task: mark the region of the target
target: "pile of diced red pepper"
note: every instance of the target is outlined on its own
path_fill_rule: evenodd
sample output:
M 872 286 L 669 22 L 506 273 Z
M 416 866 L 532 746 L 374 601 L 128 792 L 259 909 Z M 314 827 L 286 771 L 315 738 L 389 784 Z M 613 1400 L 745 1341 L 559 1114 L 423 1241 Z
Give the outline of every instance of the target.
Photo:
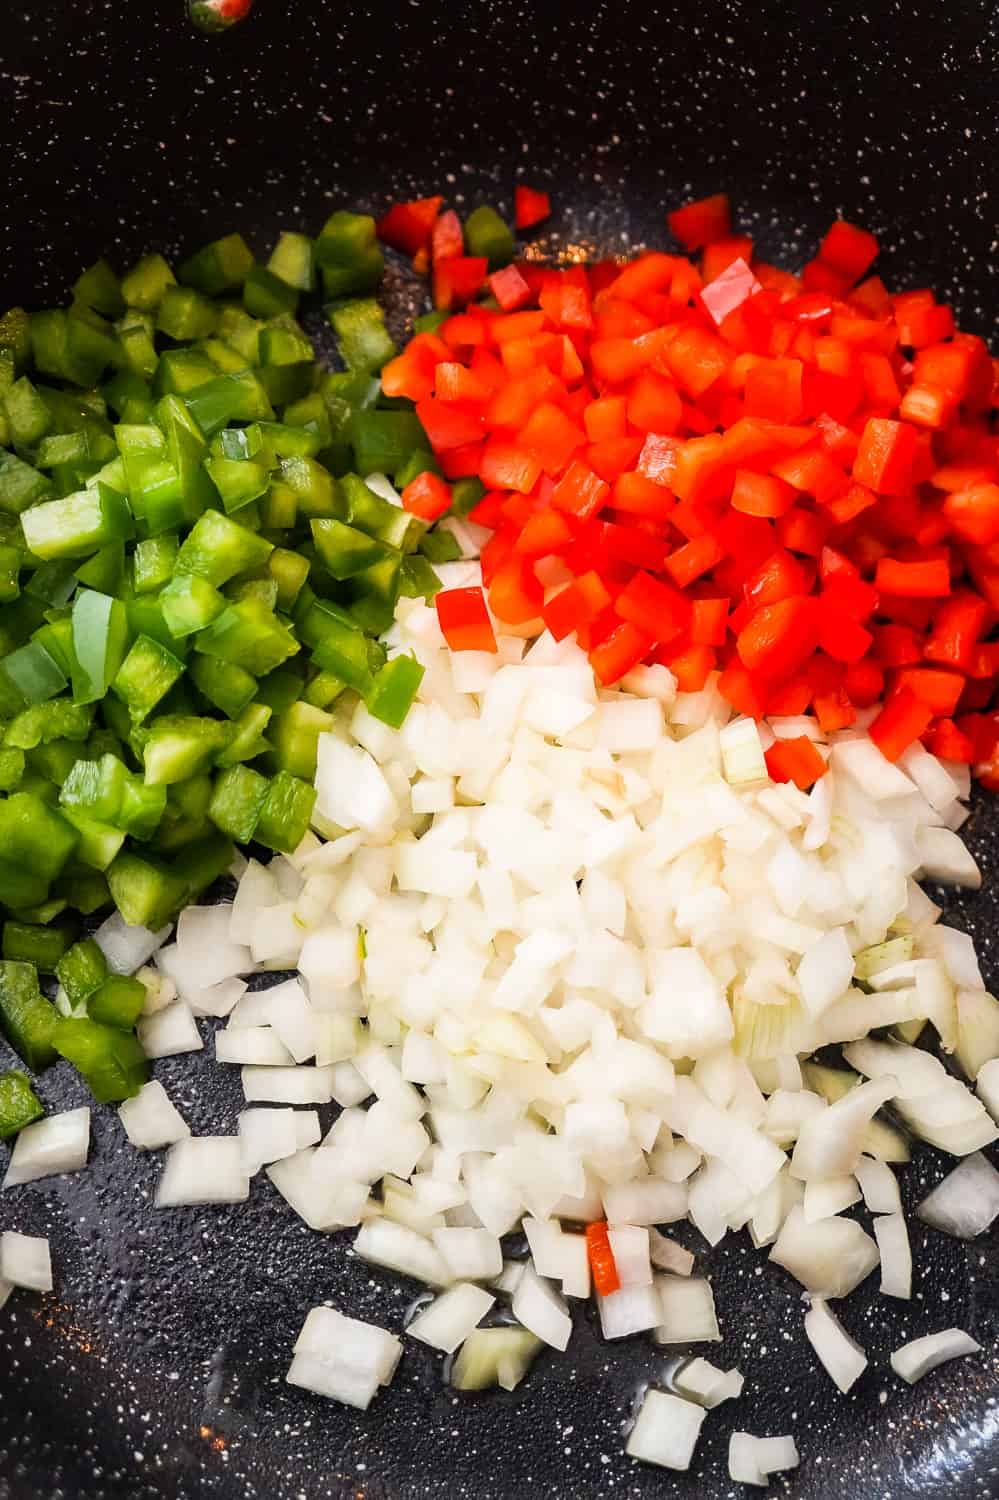
M 926 289 L 892 294 L 870 269 L 879 249 L 873 234 L 837 221 L 799 277 L 755 258 L 752 240 L 732 234 L 728 200 L 719 194 L 669 215 L 671 233 L 700 259 L 650 251 L 625 264 L 607 262 L 553 269 L 522 260 L 490 274 L 484 260 L 461 256 L 461 223 L 429 199 L 416 252 L 433 272 L 436 304 L 452 311 L 434 333 L 421 333 L 382 371 L 385 392 L 413 400 L 445 478 L 422 475 L 403 502 L 431 520 L 450 506 L 450 481 L 477 475 L 487 491 L 470 516 L 493 532 L 482 552 L 483 577 L 494 616 L 513 625 L 540 618 L 558 640 L 575 631 L 602 682 L 612 684 L 640 662 L 663 662 L 685 692 L 698 690 L 717 670 L 719 690 L 737 711 L 754 717 L 814 713 L 826 732 L 852 725 L 859 710 L 883 704 L 869 732 L 890 760 L 919 738 L 937 755 L 974 765 L 980 778 L 999 789 L 999 715 L 991 711 L 999 666 L 999 465 L 996 368 L 982 339 L 956 330 L 953 314 Z M 439 598 L 444 631 L 454 647 L 495 645 L 481 595 Z M 545 215 L 548 202 L 518 201 L 518 228 Z M 808 785 L 809 768 L 796 763 L 780 771 Z

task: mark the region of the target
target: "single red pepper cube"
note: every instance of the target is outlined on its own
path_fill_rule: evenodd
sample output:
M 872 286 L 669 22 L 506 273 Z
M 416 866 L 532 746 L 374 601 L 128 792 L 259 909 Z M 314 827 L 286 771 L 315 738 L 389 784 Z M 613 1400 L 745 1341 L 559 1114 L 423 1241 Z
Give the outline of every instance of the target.
M 827 763 L 814 743 L 806 735 L 790 739 L 778 739 L 765 754 L 766 765 L 772 780 L 779 783 L 791 781 L 802 791 L 806 791 L 828 771 Z
M 870 737 L 889 761 L 897 761 L 904 751 L 927 731 L 934 716 L 932 708 L 920 700 L 909 688 L 903 688 L 890 698 L 869 728 Z
M 435 605 L 441 629 L 451 650 L 475 650 L 496 652 L 497 644 L 482 588 L 469 587 L 441 591 L 435 597 Z
M 401 498 L 404 509 L 424 520 L 432 523 L 450 508 L 452 499 L 450 487 L 443 478 L 429 471 L 417 475 L 403 490 Z
M 729 236 L 731 231 L 731 211 L 727 194 L 716 194 L 691 202 L 668 214 L 667 219 L 670 231 L 688 251 L 699 249 L 715 240 L 723 239 Z
M 501 309 L 505 312 L 511 312 L 524 307 L 530 302 L 532 295 L 530 287 L 515 265 L 509 265 L 489 276 L 488 281 L 490 289 Z
M 870 418 L 865 425 L 852 471 L 853 479 L 880 494 L 895 496 L 906 493 L 911 487 L 918 442 L 916 429 L 904 422 L 886 418 Z
M 429 247 L 433 228 L 444 198 L 436 196 L 393 205 L 376 224 L 377 235 L 383 242 L 412 257 Z
M 605 687 L 617 681 L 636 665 L 648 656 L 655 643 L 655 638 L 628 621 L 624 621 L 589 651 L 589 658 L 597 677 Z
M 514 217 L 515 227 L 519 230 L 531 228 L 551 215 L 551 196 L 545 191 L 535 189 L 523 184 L 516 184 L 514 191 Z
M 559 510 L 585 520 L 595 516 L 607 502 L 610 495 L 610 486 L 580 460 L 576 458 L 569 466 L 565 473 L 558 481 L 552 495 L 552 504 Z

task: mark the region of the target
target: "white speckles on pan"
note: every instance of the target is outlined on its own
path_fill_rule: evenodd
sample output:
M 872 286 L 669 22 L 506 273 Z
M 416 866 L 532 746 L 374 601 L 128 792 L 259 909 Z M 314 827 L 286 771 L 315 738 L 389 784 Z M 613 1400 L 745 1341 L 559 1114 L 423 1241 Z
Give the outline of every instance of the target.
M 82 0 L 49 7 L 8 5 L 0 32 L 0 302 L 61 300 L 78 271 L 103 250 L 120 264 L 154 244 L 172 252 L 238 227 L 264 252 L 279 227 L 315 228 L 335 204 L 370 206 L 441 189 L 460 207 L 490 198 L 506 208 L 517 177 L 554 191 L 556 214 L 538 243 L 551 252 L 580 241 L 610 253 L 662 241 L 666 206 L 725 186 L 765 255 L 797 265 L 836 211 L 860 216 L 884 238 L 888 275 L 906 285 L 933 283 L 983 333 L 996 331 L 994 39 L 987 0 L 851 9 L 770 5 L 581 0 L 572 10 L 508 0 L 466 4 L 258 0 L 252 19 L 214 44 L 186 28 L 182 0 Z M 797 1433 L 803 1467 L 770 1490 L 808 1500 L 984 1500 L 997 1496 L 999 1233 L 963 1246 L 911 1222 L 916 1278 L 911 1305 L 881 1300 L 872 1281 L 840 1310 L 847 1328 L 862 1334 L 873 1365 L 848 1398 L 839 1399 L 807 1349 L 799 1290 L 739 1237 L 700 1259 L 713 1278 L 725 1340 L 712 1359 L 747 1372 L 746 1395 L 709 1416 L 691 1477 L 661 1475 L 624 1457 L 622 1432 L 643 1385 L 666 1377 L 666 1357 L 640 1338 L 606 1346 L 584 1311 L 568 1358 L 543 1355 L 518 1392 L 460 1399 L 441 1382 L 441 1357 L 410 1340 L 395 1383 L 364 1417 L 286 1387 L 282 1378 L 305 1308 L 325 1299 L 399 1331 L 415 1288 L 354 1261 L 345 1240 L 311 1235 L 261 1177 L 247 1206 L 155 1214 L 151 1202 L 159 1161 L 128 1149 L 112 1109 L 95 1111 L 92 1166 L 78 1177 L 32 1185 L 0 1197 L 0 1225 L 52 1236 L 56 1296 L 14 1296 L 0 1317 L 0 1500 L 510 1500 L 652 1500 L 669 1494 L 715 1500 L 732 1495 L 725 1459 L 730 1429 Z M 982 797 L 968 830 L 986 889 L 951 902 L 952 919 L 975 933 L 987 980 L 999 984 L 997 806 Z M 197 1133 L 234 1129 L 239 1083 L 200 1056 L 158 1063 L 157 1072 Z M 887 1372 L 887 1352 L 905 1340 L 950 1324 L 966 1327 L 987 1351 L 906 1389 Z M 943 1161 L 926 1151 L 902 1178 L 908 1208 L 945 1172 Z M 82 1104 L 84 1090 L 63 1067 L 39 1086 L 51 1109 Z M 413 288 L 401 274 L 392 295 L 404 307 Z

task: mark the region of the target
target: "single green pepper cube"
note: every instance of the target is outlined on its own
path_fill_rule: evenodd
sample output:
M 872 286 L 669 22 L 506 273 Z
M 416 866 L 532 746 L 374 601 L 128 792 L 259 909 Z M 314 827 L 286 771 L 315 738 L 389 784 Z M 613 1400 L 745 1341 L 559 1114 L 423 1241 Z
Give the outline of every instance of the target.
M 249 597 L 229 604 L 221 615 L 197 635 L 195 651 L 241 666 L 253 676 L 262 676 L 298 652 L 300 646 L 294 635 L 265 604 Z
M 88 1017 L 95 1022 L 129 1032 L 133 1030 L 142 1013 L 146 999 L 146 986 L 136 978 L 117 974 L 108 976 L 91 996 L 87 1006 Z
M 21 517 L 26 545 L 34 555 L 47 561 L 59 559 L 87 557 L 109 542 L 128 539 L 133 535 L 132 515 L 125 497 L 99 481 L 93 488 L 86 488 L 63 498 L 35 504 Z
M 337 480 L 337 494 L 341 509 L 340 515 L 353 526 L 393 548 L 404 549 L 410 538 L 416 518 L 376 493 L 358 475 L 348 473 Z
M 209 437 L 233 420 L 249 421 L 274 419 L 273 408 L 256 374 L 248 369 L 240 373 L 229 373 L 218 375 L 191 389 L 184 396 L 186 405 L 204 434 Z
M 393 474 L 401 468 L 414 449 L 426 448 L 428 439 L 414 411 L 354 410 L 349 421 L 348 435 L 354 454 L 355 467 L 361 474 L 382 473 Z
M 127 706 L 133 723 L 141 723 L 166 695 L 184 673 L 184 664 L 161 644 L 146 636 L 139 636 L 130 649 L 111 685 L 111 689 Z
M 76 831 L 79 839 L 74 855 L 75 861 L 101 873 L 106 870 L 122 848 L 127 833 L 123 828 L 96 819 L 74 806 L 63 805 L 62 809 L 63 815 Z
M 218 772 L 208 812 L 210 817 L 221 832 L 240 843 L 248 843 L 252 837 L 268 790 L 268 780 L 250 767 L 240 764 Z
M 247 276 L 243 289 L 243 300 L 246 311 L 256 318 L 267 319 L 286 313 L 293 313 L 297 307 L 299 296 L 298 290 L 264 267 L 254 266 Z
M 0 668 L 29 705 L 43 703 L 57 696 L 67 685 L 67 677 L 59 664 L 41 643 L 33 640 L 3 658 Z
M 148 1065 L 141 1047 L 134 1035 L 116 1027 L 104 1025 L 89 1018 L 64 1018 L 58 1020 L 53 1030 L 52 1041 L 57 1052 L 73 1064 L 83 1077 L 97 1101 L 101 1103 L 119 1102 L 136 1095 L 148 1078 Z
M 73 300 L 93 309 L 107 318 L 120 318 L 126 308 L 118 278 L 106 260 L 101 258 L 82 273 L 72 287 Z
M 236 718 L 253 699 L 257 689 L 256 679 L 239 666 L 196 653 L 191 660 L 189 671 L 194 685 L 210 704 L 231 718 Z
M 17 516 L 52 493 L 52 483 L 47 477 L 12 453 L 0 449 L 0 511 Z
M 170 267 L 162 256 L 154 253 L 144 257 L 122 278 L 121 293 L 127 305 L 145 312 L 152 312 L 156 310 L 168 289 L 177 283 Z
M 32 770 L 46 777 L 56 785 L 61 787 L 76 763 L 87 753 L 81 745 L 68 740 L 57 740 L 36 748 L 28 753 L 28 761 Z
M 362 629 L 372 636 L 379 636 L 391 627 L 401 584 L 401 556 L 397 554 L 354 576 L 345 584 L 349 596 L 351 613 Z
M 384 257 L 377 241 L 375 222 L 372 217 L 338 210 L 327 220 L 315 242 L 314 251 L 316 263 L 321 269 L 327 296 L 340 297 L 373 291 L 381 281 L 384 271 Z
M 122 761 L 115 754 L 107 753 L 96 759 L 78 759 L 60 790 L 60 802 L 63 808 L 75 809 L 90 818 L 106 824 L 116 824 L 121 806 L 123 791 L 128 772 Z
M 153 384 L 154 391 L 156 395 L 175 394 L 187 401 L 187 397 L 218 378 L 217 368 L 203 350 L 191 347 L 180 347 L 165 350 L 159 357 Z
M 167 808 L 167 791 L 165 785 L 148 786 L 138 775 L 129 775 L 123 791 L 122 804 L 118 819 L 120 827 L 130 836 L 140 841 L 148 841 L 157 833 Z
M 261 679 L 257 686 L 257 701 L 267 705 L 274 714 L 280 714 L 296 702 L 301 695 L 304 682 L 300 661 L 296 659 L 275 669 Z
M 185 898 L 186 885 L 169 867 L 147 855 L 140 855 L 130 850 L 124 850 L 118 855 L 106 873 L 112 898 L 127 923 L 131 925 L 143 925 L 156 932 L 170 921 Z
M 330 575 L 336 580 L 345 580 L 381 561 L 390 554 L 390 549 L 382 542 L 365 532 L 334 518 L 313 519 L 310 524 L 317 551 Z
M 258 819 L 254 835 L 256 841 L 278 852 L 293 853 L 308 831 L 317 793 L 313 786 L 282 769 L 271 779 Z
M 3 958 L 31 962 L 41 972 L 54 973 L 58 962 L 72 943 L 73 932 L 67 927 L 8 920 L 3 924 L 2 950 Z
M 222 752 L 216 758 L 217 766 L 228 767 L 252 759 L 268 750 L 270 745 L 264 734 L 272 717 L 272 709 L 265 704 L 254 702 L 246 707 L 233 723 L 234 734 Z
M 335 516 L 338 512 L 334 481 L 328 471 L 312 457 L 294 456 L 282 459 L 280 469 L 281 481 L 295 492 L 298 510 L 301 514 L 310 517 Z
M 58 739 L 85 740 L 92 728 L 93 711 L 90 705 L 74 703 L 67 700 L 56 700 L 26 709 L 12 720 L 4 735 L 4 747 L 21 750 L 31 750 L 42 744 Z
M 28 1078 L 23 1072 L 11 1069 L 0 1076 L 0 1140 L 10 1139 L 31 1123 L 43 1118 L 45 1111 Z
M 133 556 L 133 585 L 136 594 L 155 593 L 169 582 L 175 573 L 179 547 L 177 536 L 171 532 L 137 542 Z
M 268 559 L 267 564 L 268 573 L 277 585 L 277 607 L 284 612 L 291 612 L 309 574 L 309 561 L 299 553 L 284 548 L 276 547 Z
M 122 592 L 125 569 L 125 559 L 124 542 L 115 541 L 107 544 L 84 563 L 77 567 L 76 574 L 79 584 L 99 592 L 116 596 Z
M 310 781 L 315 777 L 319 736 L 332 730 L 334 721 L 331 715 L 299 699 L 275 718 L 270 736 L 273 747 L 273 761 L 277 769 L 287 771 L 296 776 Z
M 186 656 L 188 648 L 187 638 L 174 637 L 165 620 L 159 596 L 144 596 L 128 599 L 126 603 L 130 638 L 135 638 L 140 635 L 146 635 L 157 641 L 178 657 Z
M 415 698 L 424 674 L 424 667 L 411 655 L 400 655 L 391 659 L 374 677 L 373 686 L 366 699 L 366 705 L 370 713 L 393 729 L 400 729 Z
M 295 526 L 298 512 L 298 496 L 288 484 L 280 480 L 272 480 L 269 492 L 260 501 L 262 529 L 271 532 L 284 532 L 292 530 Z
M 109 975 L 104 954 L 93 938 L 87 938 L 72 945 L 60 959 L 56 966 L 56 976 L 73 1006 L 87 1001 Z
M 69 433 L 56 434 L 42 438 L 35 451 L 34 459 L 40 469 L 54 469 L 64 465 L 76 465 L 86 462 L 89 457 L 89 440 L 85 431 L 78 431 Z
M 145 781 L 148 786 L 163 786 L 182 781 L 205 770 L 225 747 L 230 737 L 230 727 L 225 721 L 182 715 L 165 715 L 153 722 L 143 747 Z
M 12 307 L 0 316 L 0 349 L 8 350 L 13 354 L 15 370 L 26 363 L 30 354 L 30 319 L 28 313 L 21 307 Z
M 35 794 L 28 792 L 16 792 L 0 803 L 0 856 L 14 866 L 21 866 L 46 882 L 51 882 L 60 872 L 76 846 L 78 836 L 59 812 L 48 806 Z M 22 905 L 35 903 L 6 901 L 7 905 Z
M 18 447 L 35 447 L 51 429 L 52 421 L 48 407 L 30 380 L 25 376 L 13 384 L 3 395 L 2 404 L 8 420 L 11 439 Z
M 177 272 L 179 280 L 211 298 L 241 286 L 254 264 L 254 257 L 242 236 L 236 232 L 208 244 L 181 264 Z
M 328 309 L 328 317 L 337 339 L 341 355 L 349 369 L 370 373 L 379 371 L 386 362 L 395 356 L 397 349 L 386 327 L 383 310 L 374 298 L 364 298 L 344 302 Z
M 58 1017 L 54 1007 L 39 991 L 37 972 L 33 964 L 16 960 L 1 960 L 0 965 L 0 1024 L 10 1044 L 33 1072 L 40 1072 L 56 1060 L 56 1054 L 53 1044 L 53 1034 Z
M 151 381 L 157 372 L 159 359 L 155 346 L 153 320 L 145 314 L 131 313 L 115 325 L 118 339 L 128 371 L 144 381 Z M 134 389 L 129 399 L 135 399 Z
M 72 871 L 64 872 L 52 889 L 59 892 L 59 899 L 48 904 L 59 910 L 69 907 L 85 916 L 93 913 L 110 904 L 110 894 L 106 880 L 100 871 L 75 866 Z M 35 908 L 36 914 L 45 911 L 47 907 Z
M 15 911 L 21 911 L 42 904 L 48 898 L 49 884 L 47 880 L 30 869 L 0 857 L 0 903 Z M 38 795 L 33 790 L 29 795 Z M 22 786 L 28 782 L 27 776 Z
M 234 576 L 263 566 L 273 550 L 273 544 L 256 535 L 245 527 L 216 511 L 207 511 L 195 524 L 181 546 L 177 559 L 177 575 L 197 574 L 218 587 Z
M 315 707 L 327 710 L 346 689 L 346 684 L 330 672 L 319 670 L 314 673 L 307 684 L 302 696 L 303 701 Z
M 282 281 L 299 292 L 309 292 L 314 289 L 315 279 L 313 244 L 308 236 L 293 232 L 282 232 L 267 264 L 267 269 Z
M 256 426 L 268 457 L 270 467 L 277 467 L 279 459 L 289 457 L 314 458 L 322 446 L 319 433 L 311 428 L 288 421 L 290 411 L 286 410 L 284 423 L 263 422 Z M 322 406 L 322 397 L 315 393 L 317 399 Z M 308 397 L 310 403 L 314 397 Z
M 72 612 L 73 646 L 76 659 L 73 677 L 73 697 L 79 704 L 102 700 L 124 659 L 128 637 L 128 618 L 124 604 L 108 595 L 91 590 L 81 590 L 75 599 Z
M 507 264 L 513 259 L 515 244 L 513 232 L 493 207 L 484 205 L 472 211 L 465 223 L 464 230 L 467 254 L 472 257 L 485 256 L 489 261 L 490 269 L 494 270 Z
M 253 461 L 211 456 L 205 460 L 205 468 L 221 500 L 226 513 L 235 512 L 267 493 L 270 482 L 268 469 Z
M 207 579 L 195 573 L 178 572 L 157 598 L 170 634 L 177 639 L 204 629 L 225 610 L 226 604 L 224 597 Z
M 216 335 L 242 354 L 245 365 L 255 365 L 258 361 L 258 339 L 261 326 L 257 320 L 247 314 L 241 306 L 233 303 L 222 306 Z
M 215 306 L 198 292 L 190 288 L 170 286 L 165 291 L 158 307 L 156 323 L 157 330 L 179 342 L 188 342 L 210 336 L 216 328 L 218 316 Z

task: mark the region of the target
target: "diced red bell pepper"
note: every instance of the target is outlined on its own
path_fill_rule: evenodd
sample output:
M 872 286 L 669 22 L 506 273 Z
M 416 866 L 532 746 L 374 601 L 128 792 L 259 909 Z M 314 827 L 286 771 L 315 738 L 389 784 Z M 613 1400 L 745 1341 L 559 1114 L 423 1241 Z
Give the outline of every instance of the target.
M 962 674 L 938 668 L 920 667 L 907 667 L 898 671 L 895 681 L 895 690 L 909 690 L 922 703 L 926 704 L 936 716 L 951 717 L 958 706 L 964 685 L 964 678 Z
M 585 433 L 570 420 L 561 409 L 553 403 L 546 403 L 537 407 L 519 434 L 518 443 L 525 450 L 534 455 L 546 473 L 554 476 L 563 470 L 574 452 L 585 444 Z
M 748 624 L 739 634 L 737 644 L 739 657 L 749 671 L 774 680 L 786 679 L 812 655 L 818 644 L 821 622 L 821 612 L 818 600 L 809 596 L 792 596 L 757 610 Z
M 806 735 L 790 739 L 777 739 L 771 748 L 764 753 L 768 771 L 772 780 L 779 783 L 792 781 L 801 791 L 806 791 L 828 771 L 827 763 L 814 743 Z
M 591 570 L 581 576 L 542 605 L 542 614 L 546 627 L 555 639 L 560 641 L 574 631 L 578 631 L 593 620 L 612 604 L 611 596 L 597 572 Z
M 533 227 L 551 215 L 551 204 L 550 195 L 545 191 L 535 189 L 523 184 L 516 184 L 514 191 L 514 220 L 516 229 L 521 230 Z
M 439 591 L 434 600 L 441 630 L 451 650 L 474 650 L 496 652 L 497 646 L 484 595 L 480 588 L 470 587 Z
M 925 736 L 926 748 L 938 758 L 968 765 L 972 764 L 975 758 L 975 748 L 972 738 L 963 732 L 951 718 L 942 718 L 935 721 Z
M 922 701 L 908 688 L 903 688 L 889 699 L 871 725 L 869 731 L 871 738 L 888 760 L 895 762 L 909 746 L 926 732 L 934 716 L 932 708 Z
M 745 398 L 747 415 L 767 419 L 779 423 L 794 423 L 801 417 L 803 409 L 802 387 L 803 365 L 798 359 L 767 359 L 757 361 L 747 373 Z
M 928 661 L 965 670 L 970 666 L 974 649 L 989 624 L 990 612 L 986 602 L 971 592 L 962 590 L 941 603 L 935 614 L 932 628 L 925 642 L 924 655 Z
M 377 235 L 383 242 L 410 256 L 415 256 L 418 251 L 428 249 L 433 229 L 444 197 L 436 196 L 393 205 L 376 224 Z
M 722 696 L 739 714 L 759 720 L 763 718 L 766 710 L 766 700 L 767 684 L 757 674 L 751 673 L 739 659 L 733 657 L 718 678 L 718 689 Z
M 853 282 L 857 281 L 869 268 L 878 255 L 879 248 L 877 240 L 873 234 L 845 221 L 840 220 L 834 223 L 821 242 L 819 255 L 822 262 Z
M 999 538 L 999 484 L 990 482 L 977 484 L 948 494 L 944 502 L 943 511 L 955 533 L 963 539 L 979 546 L 986 546 Z
M 573 532 L 564 518 L 558 511 L 548 509 L 537 512 L 528 519 L 522 528 L 515 544 L 515 552 L 530 557 L 539 557 L 564 550 L 573 539 Z
M 615 510 L 622 511 L 630 515 L 662 520 L 667 519 L 675 508 L 674 498 L 665 487 L 652 481 L 638 471 L 626 471 L 618 476 L 614 482 L 611 503 Z
M 450 508 L 452 499 L 450 487 L 440 476 L 426 470 L 414 478 L 403 490 L 401 495 L 403 508 L 422 519 L 431 522 L 435 521 Z
M 433 268 L 433 281 L 434 303 L 438 309 L 447 309 L 465 304 L 475 297 L 485 284 L 488 271 L 488 260 L 484 257 L 457 256 L 436 261 Z
M 676 432 L 680 425 L 682 413 L 682 402 L 674 384 L 653 370 L 645 370 L 638 376 L 631 387 L 627 402 L 627 420 L 641 432 L 669 435 Z
M 487 441 L 482 457 L 479 471 L 482 482 L 492 489 L 511 489 L 523 494 L 531 493 L 541 473 L 542 465 L 535 455 L 517 443 L 494 437 Z
M 713 241 L 727 237 L 731 231 L 731 213 L 727 194 L 717 194 L 691 202 L 668 214 L 667 218 L 670 231 L 686 250 L 697 250 Z
M 611 493 L 609 485 L 577 458 L 570 465 L 556 485 L 552 495 L 552 504 L 559 510 L 583 520 L 592 518 L 607 502 Z
M 493 575 L 489 584 L 489 604 L 497 617 L 510 624 L 521 625 L 540 617 L 543 600 L 543 590 L 535 575 L 518 557 L 501 566 Z
M 795 504 L 798 496 L 792 486 L 781 479 L 770 475 L 760 474 L 748 469 L 736 470 L 730 504 L 736 510 L 749 515 L 774 518 L 783 514 Z
M 655 642 L 655 636 L 651 636 L 630 622 L 624 621 L 589 652 L 589 658 L 597 677 L 604 686 L 610 686 L 646 658 Z
M 945 559 L 930 557 L 914 561 L 906 561 L 888 557 L 883 557 L 878 560 L 875 578 L 875 586 L 880 593 L 896 595 L 906 598 L 934 598 L 950 594 L 950 569 Z
M 501 309 L 505 312 L 511 312 L 524 307 L 532 300 L 531 288 L 515 265 L 509 265 L 489 276 L 488 281 L 490 289 Z
M 917 434 L 915 429 L 906 423 L 885 418 L 870 418 L 864 428 L 852 472 L 855 480 L 882 495 L 902 495 L 911 487 L 917 447 Z
M 468 443 L 478 442 L 484 435 L 483 417 L 476 411 L 472 411 L 431 398 L 416 402 L 416 414 L 435 451 L 458 448 Z
M 691 618 L 691 602 L 679 590 L 659 581 L 646 572 L 638 571 L 614 601 L 614 608 L 621 618 L 629 621 L 662 644 L 666 644 L 687 628 Z
M 439 215 L 432 227 L 431 244 L 431 255 L 432 263 L 435 267 L 441 262 L 462 257 L 464 252 L 464 236 L 460 219 L 454 210 L 449 210 Z
M 699 295 L 700 302 L 716 326 L 720 326 L 730 313 L 743 306 L 746 301 L 762 289 L 747 261 L 737 256 L 715 279 L 708 281 Z

